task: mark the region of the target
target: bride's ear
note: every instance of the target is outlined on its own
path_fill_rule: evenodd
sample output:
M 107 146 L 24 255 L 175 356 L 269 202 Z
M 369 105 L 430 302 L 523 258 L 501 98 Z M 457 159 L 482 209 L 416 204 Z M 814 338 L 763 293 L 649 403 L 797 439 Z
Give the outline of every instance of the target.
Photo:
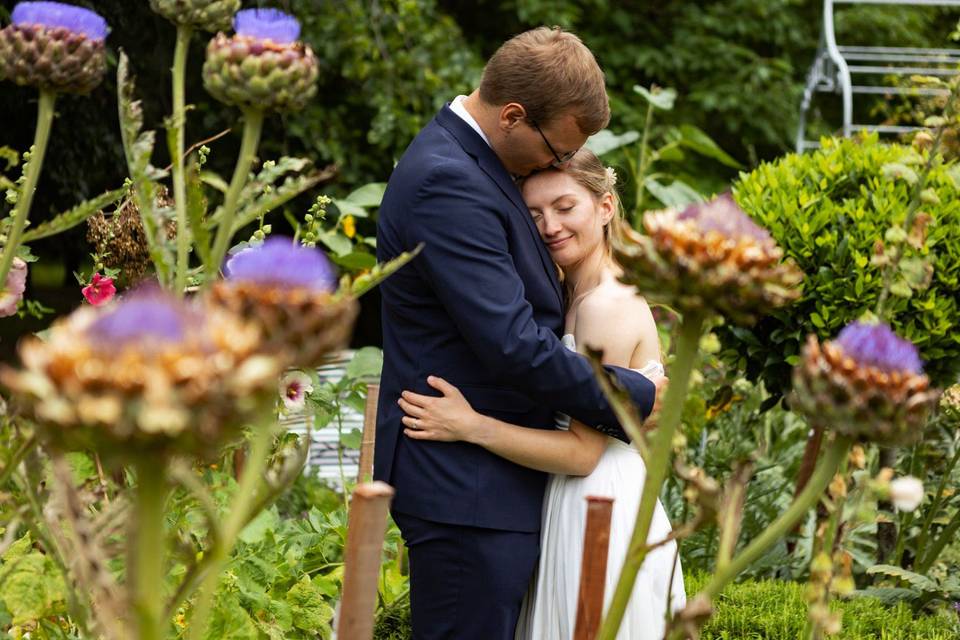
M 616 205 L 612 194 L 608 192 L 603 195 L 598 203 L 598 213 L 600 216 L 602 226 L 606 227 L 614 219 Z

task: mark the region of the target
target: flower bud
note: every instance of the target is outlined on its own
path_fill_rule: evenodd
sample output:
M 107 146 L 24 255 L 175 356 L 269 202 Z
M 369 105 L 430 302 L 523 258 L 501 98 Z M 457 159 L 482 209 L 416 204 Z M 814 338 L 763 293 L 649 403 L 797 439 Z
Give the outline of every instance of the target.
M 150 6 L 152 10 L 175 24 L 212 32 L 228 28 L 234 15 L 241 8 L 241 0 L 150 0 Z
M 910 512 L 914 511 L 920 504 L 924 497 L 924 489 L 922 481 L 915 477 L 911 476 L 905 476 L 893 480 L 890 484 L 890 498 L 895 508 L 901 511 Z
M 106 21 L 94 11 L 58 2 L 21 2 L 15 6 L 11 15 L 12 23 L 0 31 L 0 76 L 21 85 L 29 85 L 45 91 L 77 93 L 88 93 L 100 83 L 106 71 L 106 56 L 104 43 L 108 29 Z

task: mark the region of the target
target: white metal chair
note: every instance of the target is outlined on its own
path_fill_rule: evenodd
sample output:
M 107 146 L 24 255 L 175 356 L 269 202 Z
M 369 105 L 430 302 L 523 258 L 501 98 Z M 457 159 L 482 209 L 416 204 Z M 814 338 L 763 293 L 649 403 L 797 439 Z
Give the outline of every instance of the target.
M 878 5 L 945 7 L 960 7 L 960 0 L 824 0 L 823 25 L 816 56 L 808 75 L 801 105 L 800 119 L 796 140 L 797 152 L 819 147 L 819 142 L 805 139 L 807 116 L 815 93 L 833 93 L 841 95 L 843 112 L 842 134 L 846 137 L 855 131 L 864 129 L 884 133 L 901 133 L 917 129 L 910 126 L 853 123 L 853 95 L 874 94 L 945 95 L 947 90 L 928 87 L 912 87 L 854 83 L 853 78 L 861 79 L 871 76 L 908 76 L 912 75 L 951 76 L 957 73 L 957 67 L 960 62 L 960 49 L 868 46 L 840 46 L 836 41 L 834 26 L 835 8 L 839 5 L 867 4 Z

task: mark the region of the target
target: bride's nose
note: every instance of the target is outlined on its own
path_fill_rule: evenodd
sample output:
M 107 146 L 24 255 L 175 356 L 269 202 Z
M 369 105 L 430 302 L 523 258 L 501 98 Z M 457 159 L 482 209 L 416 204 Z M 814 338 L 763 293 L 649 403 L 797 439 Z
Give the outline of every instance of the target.
M 543 215 L 543 234 L 548 237 L 556 235 L 562 230 L 562 226 L 556 216 L 546 211 Z

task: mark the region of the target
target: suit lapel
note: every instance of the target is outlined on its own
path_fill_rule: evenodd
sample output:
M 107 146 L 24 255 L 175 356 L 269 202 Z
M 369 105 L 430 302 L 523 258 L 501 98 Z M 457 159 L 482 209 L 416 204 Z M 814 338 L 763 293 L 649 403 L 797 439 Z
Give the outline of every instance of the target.
M 437 116 L 437 122 L 453 135 L 468 154 L 476 160 L 480 169 L 489 176 L 515 207 L 514 215 L 519 215 L 531 236 L 533 246 L 538 253 L 546 275 L 557 297 L 561 308 L 563 308 L 563 298 L 554 263 L 541 239 L 532 217 L 515 184 L 495 153 L 476 132 L 447 106 L 444 106 Z

